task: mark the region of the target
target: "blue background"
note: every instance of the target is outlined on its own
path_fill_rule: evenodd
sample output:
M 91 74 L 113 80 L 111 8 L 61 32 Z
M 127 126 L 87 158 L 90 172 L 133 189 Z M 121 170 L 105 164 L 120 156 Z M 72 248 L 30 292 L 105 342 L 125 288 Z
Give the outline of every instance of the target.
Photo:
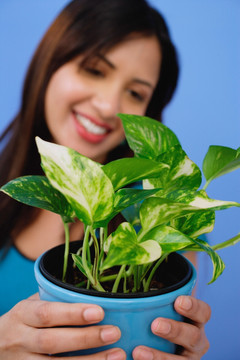
M 177 133 L 187 154 L 201 167 L 203 157 L 210 144 L 221 145 L 236 148 L 240 146 L 240 32 L 240 0 L 149 0 L 153 5 L 162 11 L 168 23 L 173 39 L 177 46 L 181 67 L 180 82 L 174 99 L 164 112 L 164 122 Z M 23 78 L 32 54 L 39 40 L 54 17 L 68 0 L 1 0 L 0 5 L 0 123 L 1 131 L 17 111 L 19 103 Z M 197 296 L 209 303 L 212 309 L 212 318 L 205 328 L 211 345 L 209 352 L 202 359 L 207 360 L 240 360 L 240 286 L 239 282 L 240 268 L 240 244 L 219 253 L 227 266 L 223 274 L 213 285 L 206 285 L 211 276 L 212 268 L 210 260 L 203 253 L 199 257 L 199 270 Z M 211 244 L 226 240 L 239 232 L 239 209 L 232 209 L 217 213 L 215 229 L 208 237 Z M 222 179 L 215 180 L 208 188 L 209 195 L 217 199 L 240 201 L 240 170 L 232 174 L 225 175 Z

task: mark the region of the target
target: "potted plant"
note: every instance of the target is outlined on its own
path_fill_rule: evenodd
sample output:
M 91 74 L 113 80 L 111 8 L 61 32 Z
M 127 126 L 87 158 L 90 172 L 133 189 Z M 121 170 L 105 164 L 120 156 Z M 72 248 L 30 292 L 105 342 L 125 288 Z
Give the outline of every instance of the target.
M 182 319 L 174 310 L 172 305 L 177 296 L 191 293 L 196 280 L 196 270 L 178 251 L 205 251 L 211 258 L 213 265 L 212 283 L 224 271 L 224 263 L 216 251 L 236 243 L 240 240 L 240 234 L 213 247 L 198 237 L 213 230 L 216 211 L 240 205 L 238 202 L 210 199 L 206 192 L 206 188 L 212 180 L 240 167 L 240 148 L 236 150 L 220 146 L 210 146 L 203 162 L 203 173 L 206 179 L 205 185 L 200 189 L 202 174 L 197 165 L 190 160 L 182 148 L 177 137 L 169 128 L 155 120 L 142 116 L 119 114 L 123 124 L 127 141 L 134 154 L 133 158 L 124 158 L 110 162 L 105 165 L 99 164 L 69 148 L 36 138 L 37 147 L 41 157 L 41 164 L 46 176 L 27 176 L 15 179 L 3 186 L 1 190 L 15 199 L 29 205 L 49 210 L 59 214 L 62 218 L 65 231 L 65 244 L 52 249 L 42 255 L 35 263 L 35 273 L 39 286 L 40 297 L 46 300 L 55 301 L 96 303 L 103 307 L 106 315 L 103 323 L 117 325 L 121 328 L 122 336 L 119 342 L 110 346 L 121 346 L 127 353 L 129 358 L 134 347 L 140 344 L 154 347 L 169 352 L 175 352 L 174 345 L 151 334 L 150 325 L 153 319 L 158 316 Z M 84 239 L 78 242 L 69 243 L 69 224 L 77 219 L 84 223 Z M 109 222 L 121 212 L 126 219 L 113 232 L 109 234 Z M 142 180 L 142 187 L 137 186 Z

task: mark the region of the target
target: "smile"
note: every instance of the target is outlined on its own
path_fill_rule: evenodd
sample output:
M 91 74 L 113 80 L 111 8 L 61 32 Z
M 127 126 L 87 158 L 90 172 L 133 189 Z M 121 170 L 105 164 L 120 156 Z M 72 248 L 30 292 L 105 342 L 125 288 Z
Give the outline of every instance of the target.
M 102 124 L 98 123 L 98 121 L 82 114 L 78 113 L 75 111 L 73 111 L 73 117 L 77 133 L 86 141 L 92 144 L 97 144 L 105 140 L 109 134 L 112 130 L 107 124 Z
M 106 128 L 98 125 L 87 118 L 77 113 L 75 113 L 76 118 L 79 123 L 90 133 L 97 135 L 103 135 L 107 133 L 108 131 Z

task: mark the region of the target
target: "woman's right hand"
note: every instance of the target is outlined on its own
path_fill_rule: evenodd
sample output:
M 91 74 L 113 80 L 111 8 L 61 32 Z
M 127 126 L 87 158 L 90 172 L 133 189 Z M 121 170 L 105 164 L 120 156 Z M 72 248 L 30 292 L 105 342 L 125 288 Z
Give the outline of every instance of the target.
M 111 325 L 95 325 L 88 327 L 70 327 L 77 326 L 95 324 L 101 321 L 104 316 L 104 312 L 102 308 L 96 305 L 88 304 L 75 304 L 41 301 L 37 294 L 28 299 L 20 302 L 0 318 L 0 350 L 1 358 L 5 360 L 43 360 L 48 358 L 50 354 L 55 354 L 64 352 L 97 347 L 114 343 L 120 338 L 121 334 L 119 328 Z M 102 360 L 126 360 L 126 353 L 121 349 L 115 348 L 92 355 L 74 357 L 71 359 Z M 61 360 L 61 357 L 56 358 Z

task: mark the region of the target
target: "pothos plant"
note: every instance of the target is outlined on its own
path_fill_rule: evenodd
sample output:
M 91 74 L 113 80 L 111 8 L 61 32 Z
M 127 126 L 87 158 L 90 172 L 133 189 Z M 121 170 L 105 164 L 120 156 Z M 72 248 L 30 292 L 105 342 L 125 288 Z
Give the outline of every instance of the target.
M 37 147 L 41 157 L 41 164 L 46 176 L 26 176 L 15 179 L 3 186 L 0 190 L 15 199 L 26 204 L 55 212 L 61 216 L 65 231 L 65 249 L 62 281 L 66 281 L 69 253 L 69 223 L 79 220 L 84 223 L 84 237 L 79 251 L 75 254 L 71 254 L 74 264 L 84 278 L 80 285 L 104 292 L 106 281 L 112 281 L 111 292 L 118 292 L 121 281 L 121 291 L 128 292 L 148 291 L 153 277 L 160 264 L 174 251 L 204 251 L 210 256 L 213 264 L 213 274 L 210 284 L 224 271 L 224 263 L 216 251 L 236 243 L 240 240 L 240 234 L 213 247 L 198 237 L 213 230 L 215 219 L 215 211 L 222 210 L 235 206 L 240 207 L 238 202 L 211 199 L 207 194 L 206 189 L 210 182 L 216 178 L 240 167 L 240 148 L 236 150 L 221 146 L 210 146 L 203 162 L 202 171 L 207 181 L 201 190 L 202 174 L 199 168 L 184 152 L 177 137 L 169 128 L 153 119 L 136 115 L 118 114 L 122 121 L 127 141 L 134 154 L 133 158 L 124 158 L 102 165 L 80 154 L 72 149 L 36 138 Z M 127 221 L 122 222 L 114 232 L 108 233 L 109 221 L 121 212 Z M 142 180 L 141 189 L 135 186 Z

